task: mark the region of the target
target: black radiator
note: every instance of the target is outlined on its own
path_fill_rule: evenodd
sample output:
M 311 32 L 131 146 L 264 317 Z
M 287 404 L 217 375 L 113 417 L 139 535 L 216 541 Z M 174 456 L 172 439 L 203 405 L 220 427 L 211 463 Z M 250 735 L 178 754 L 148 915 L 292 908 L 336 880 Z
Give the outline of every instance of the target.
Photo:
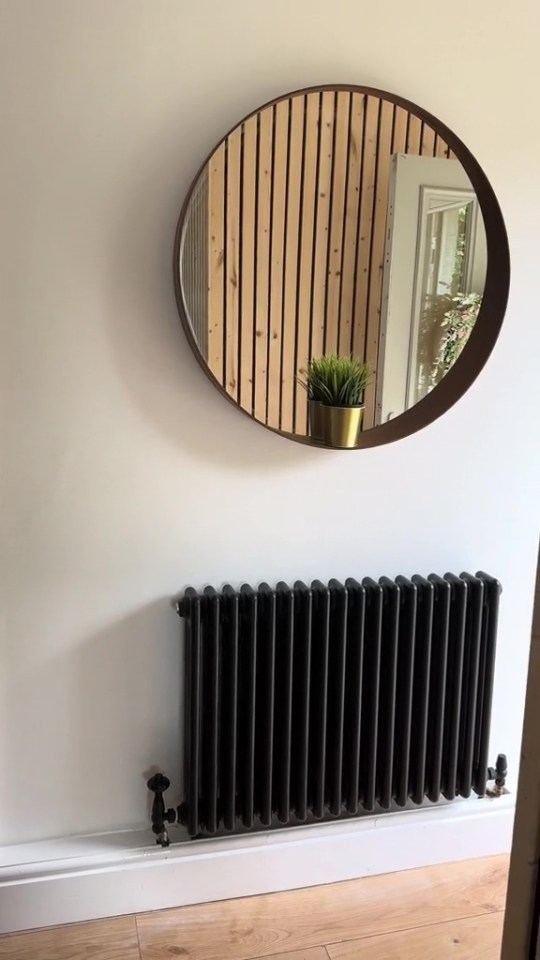
M 486 794 L 489 737 L 500 583 L 488 574 L 437 576 L 338 582 L 268 586 L 196 590 L 189 588 L 177 602 L 177 611 L 185 620 L 186 661 L 185 798 L 179 814 L 191 837 L 348 817 L 467 796 Z

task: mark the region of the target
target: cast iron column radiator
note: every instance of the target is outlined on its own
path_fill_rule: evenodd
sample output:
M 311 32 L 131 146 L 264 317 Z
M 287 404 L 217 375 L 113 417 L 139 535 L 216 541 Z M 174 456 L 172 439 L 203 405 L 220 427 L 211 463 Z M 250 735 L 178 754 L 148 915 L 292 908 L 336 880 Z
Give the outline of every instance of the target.
M 500 585 L 496 579 L 481 572 L 474 576 L 469 574 L 372 580 L 286 585 L 232 588 L 186 589 L 175 608 L 185 621 L 185 799 L 177 811 L 166 810 L 162 794 L 170 783 L 161 773 L 148 782 L 155 795 L 152 822 L 159 843 L 168 844 L 167 823 L 178 819 L 194 838 L 358 816 L 486 793 L 488 778 L 497 780 L 493 795 L 503 793 L 507 759 L 500 754 L 495 769 L 487 767 Z

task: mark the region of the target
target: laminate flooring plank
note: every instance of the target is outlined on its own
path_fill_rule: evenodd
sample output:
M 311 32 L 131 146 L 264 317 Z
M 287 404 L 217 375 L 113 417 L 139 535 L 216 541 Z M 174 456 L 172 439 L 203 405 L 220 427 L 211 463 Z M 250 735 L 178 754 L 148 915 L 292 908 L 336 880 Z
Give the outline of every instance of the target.
M 275 954 L 265 957 L 265 960 L 328 960 L 328 954 L 325 948 L 323 946 L 304 950 Z
M 501 945 L 504 913 L 498 912 L 476 917 L 451 921 L 375 937 L 326 946 L 330 960 L 420 960 L 493 960 L 499 960 Z
M 135 917 L 121 917 L 107 920 L 61 926 L 23 933 L 11 934 L 0 938 L 0 959 L 5 960 L 140 960 L 139 950 Z M 167 960 L 171 960 L 171 953 Z
M 349 940 L 353 940 L 500 911 L 504 908 L 508 868 L 507 855 L 442 865 L 287 892 L 205 904 L 141 915 L 137 921 L 142 960 L 171 960 L 171 956 L 180 956 L 187 960 L 249 960 Z

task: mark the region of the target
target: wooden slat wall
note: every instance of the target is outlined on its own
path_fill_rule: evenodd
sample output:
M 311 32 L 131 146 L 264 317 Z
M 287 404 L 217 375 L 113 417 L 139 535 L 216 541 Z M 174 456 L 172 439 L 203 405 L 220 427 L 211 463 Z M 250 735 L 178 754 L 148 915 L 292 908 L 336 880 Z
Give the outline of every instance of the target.
M 300 367 L 304 366 L 305 358 L 312 354 L 313 319 L 313 252 L 315 248 L 315 233 L 319 160 L 319 113 L 321 106 L 321 94 L 313 93 L 306 97 L 306 123 L 304 141 L 304 155 L 302 185 L 302 217 L 300 223 L 300 260 L 298 278 L 298 311 L 295 319 L 299 332 L 297 357 Z M 297 423 L 298 432 L 306 432 L 305 424 Z M 306 401 L 305 395 L 303 399 L 304 405 Z
M 305 283 L 300 251 L 309 249 L 308 243 L 300 245 L 300 237 L 312 236 L 313 226 L 306 222 L 306 212 L 309 205 L 306 198 L 314 195 L 314 176 L 316 151 L 310 146 L 314 134 L 316 138 L 319 104 L 319 98 L 317 94 L 306 98 L 295 98 L 290 103 L 290 121 L 287 192 L 283 310 L 282 323 L 282 350 L 281 363 L 279 428 L 290 433 L 294 428 L 295 402 L 297 384 L 295 380 L 297 344 L 296 329 L 299 318 L 305 314 L 309 317 L 309 298 L 305 309 L 303 293 L 309 294 L 311 279 Z
M 239 367 L 239 386 L 238 403 L 246 410 L 252 411 L 254 394 L 253 381 L 254 351 L 253 332 L 256 280 L 255 276 L 256 262 L 255 250 L 256 236 L 257 135 L 258 119 L 255 115 L 244 123 L 242 134 L 242 147 L 241 162 L 242 180 L 241 205 L 242 243 L 240 253 L 240 273 L 239 278 L 241 311 L 243 323 L 240 332 Z
M 254 414 L 257 419 L 267 423 L 267 384 L 270 293 L 271 261 L 270 263 L 273 169 L 273 155 L 272 150 L 275 106 L 259 114 L 258 123 L 257 158 L 257 201 L 255 242 L 256 284 L 255 311 L 253 319 L 245 316 L 245 335 L 250 336 L 250 319 L 253 323 L 255 364 L 254 371 Z
M 257 419 L 273 427 L 304 434 L 308 431 L 306 393 L 296 381 L 309 359 L 329 352 L 352 353 L 376 371 L 377 367 L 390 162 L 393 153 L 407 153 L 441 157 L 453 156 L 445 142 L 415 115 L 378 98 L 348 91 L 323 91 L 297 96 L 270 106 L 238 127 L 214 153 L 208 167 L 208 260 L 207 359 L 210 369 L 227 392 Z M 365 397 L 364 429 L 374 425 L 376 385 L 374 380 Z
M 290 101 L 282 101 L 276 105 L 274 123 L 274 154 L 272 204 L 271 254 L 270 267 L 269 336 L 268 348 L 267 409 L 268 423 L 279 425 L 282 342 L 282 330 L 284 279 L 285 220 L 287 197 L 287 167 Z M 278 389 L 273 389 L 272 385 L 276 385 Z
M 365 98 L 352 95 L 348 143 L 348 171 L 342 254 L 341 278 L 340 331 L 339 354 L 349 354 L 353 348 L 353 329 L 357 241 L 362 163 L 362 151 L 364 136 Z
M 225 353 L 225 388 L 233 399 L 238 400 L 238 357 L 239 353 L 238 348 L 240 332 L 239 273 L 239 266 L 241 238 L 240 222 L 241 204 L 241 132 L 238 128 L 228 139 L 226 171 L 226 183 L 225 276 L 226 280 L 225 293 L 225 335 L 224 339 Z

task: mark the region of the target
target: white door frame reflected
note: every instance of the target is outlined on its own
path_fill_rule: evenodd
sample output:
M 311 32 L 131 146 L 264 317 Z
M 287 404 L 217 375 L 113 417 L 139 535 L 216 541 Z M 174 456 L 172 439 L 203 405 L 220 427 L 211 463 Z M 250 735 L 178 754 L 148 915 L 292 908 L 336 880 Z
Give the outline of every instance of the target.
M 376 424 L 381 423 L 401 414 L 409 406 L 411 357 L 415 356 L 411 342 L 415 316 L 419 313 L 417 303 L 421 291 L 418 276 L 423 262 L 420 258 L 420 245 L 423 238 L 421 227 L 428 213 L 422 209 L 423 191 L 431 191 L 431 195 L 451 194 L 453 201 L 460 197 L 474 200 L 477 209 L 474 219 L 474 234 L 467 269 L 468 292 L 475 289 L 482 293 L 485 281 L 487 251 L 483 221 L 472 185 L 460 162 L 454 159 L 423 157 L 400 154 L 393 156 L 388 208 L 378 365 L 377 370 Z M 418 343 L 418 323 L 414 332 L 416 347 Z
M 464 269 L 464 282 L 459 292 L 468 293 L 473 287 L 473 271 L 477 258 L 476 254 L 477 228 L 479 213 L 479 206 L 474 190 L 461 190 L 454 188 L 440 188 L 421 185 L 417 234 L 417 245 L 414 280 L 409 353 L 407 368 L 406 403 L 407 408 L 418 402 L 417 391 L 417 359 L 419 335 L 423 305 L 422 305 L 424 282 L 428 254 L 427 237 L 428 216 L 433 213 L 442 213 L 471 205 L 470 221 L 467 225 L 467 236 Z

